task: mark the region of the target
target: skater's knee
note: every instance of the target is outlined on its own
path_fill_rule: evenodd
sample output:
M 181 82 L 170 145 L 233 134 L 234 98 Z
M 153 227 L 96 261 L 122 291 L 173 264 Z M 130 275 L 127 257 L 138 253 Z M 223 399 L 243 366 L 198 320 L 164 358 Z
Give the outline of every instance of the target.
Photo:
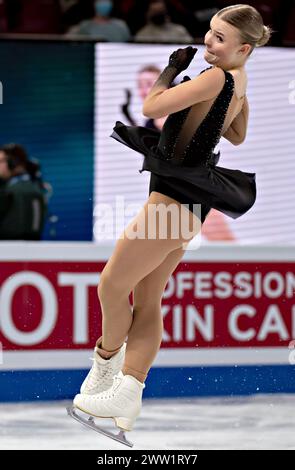
M 119 282 L 114 281 L 110 275 L 106 274 L 101 276 L 99 283 L 97 287 L 97 291 L 99 299 L 102 302 L 108 302 L 112 301 L 117 302 L 119 298 L 124 295 Z
M 101 301 L 105 300 L 106 299 L 111 296 L 112 288 L 113 287 L 111 281 L 107 275 L 103 275 L 105 276 L 101 276 L 99 283 L 97 287 L 97 293 L 100 300 Z
M 157 311 L 161 309 L 161 303 L 165 286 L 163 286 L 164 282 L 160 282 L 159 278 L 152 279 L 153 275 L 151 272 L 149 279 L 146 278 L 140 281 L 135 287 L 133 291 L 133 304 L 135 308 L 145 312 L 147 311 L 152 312 Z
M 161 296 L 157 297 L 157 296 L 153 297 L 152 294 L 150 297 L 146 296 L 145 298 L 138 296 L 136 298 L 134 294 L 133 301 L 133 311 L 135 311 L 142 315 L 153 316 L 158 316 L 161 312 Z

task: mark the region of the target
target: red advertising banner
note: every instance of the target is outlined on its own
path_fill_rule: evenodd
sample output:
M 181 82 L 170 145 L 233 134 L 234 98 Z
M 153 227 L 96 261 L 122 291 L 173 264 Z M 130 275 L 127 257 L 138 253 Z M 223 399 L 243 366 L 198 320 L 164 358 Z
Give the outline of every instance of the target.
M 294 300 L 295 278 L 293 262 L 268 262 L 182 261 L 167 283 L 162 302 L 162 311 L 164 319 L 164 331 L 162 348 L 259 347 L 286 347 L 295 336 L 295 309 Z M 5 350 L 44 349 L 48 350 L 71 349 L 90 349 L 101 332 L 101 313 L 97 293 L 99 274 L 105 265 L 105 261 L 6 261 L 0 262 L 0 339 Z

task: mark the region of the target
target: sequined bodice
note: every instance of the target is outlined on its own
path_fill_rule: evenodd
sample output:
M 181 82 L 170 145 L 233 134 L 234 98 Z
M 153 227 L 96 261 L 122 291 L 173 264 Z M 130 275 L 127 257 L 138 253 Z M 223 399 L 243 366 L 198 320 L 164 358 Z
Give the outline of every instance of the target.
M 167 118 L 163 127 L 158 145 L 157 152 L 160 158 L 166 160 L 170 160 L 174 165 L 195 166 L 201 163 L 207 165 L 211 163 L 215 155 L 213 152 L 220 139 L 224 122 L 229 105 L 234 92 L 234 79 L 230 72 L 224 71 L 225 75 L 225 82 L 223 88 L 214 101 L 213 104 L 201 122 L 197 129 L 192 129 L 191 134 L 192 136 L 187 144 L 183 145 L 183 150 L 179 152 L 177 148 L 181 147 L 179 140 L 181 135 L 181 131 L 188 121 L 188 117 L 191 107 L 186 108 L 178 112 L 170 114 Z M 182 81 L 191 80 L 186 75 Z M 200 72 L 201 73 L 213 67 L 208 67 Z

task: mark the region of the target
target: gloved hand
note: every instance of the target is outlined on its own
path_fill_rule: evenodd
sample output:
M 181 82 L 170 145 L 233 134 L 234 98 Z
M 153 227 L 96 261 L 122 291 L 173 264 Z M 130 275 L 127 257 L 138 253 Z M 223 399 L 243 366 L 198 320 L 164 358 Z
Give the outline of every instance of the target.
M 178 73 L 179 73 L 187 68 L 191 62 L 194 57 L 194 56 L 198 49 L 191 46 L 182 49 L 178 49 L 171 54 L 169 58 L 169 66 L 174 67 L 177 69 Z
M 172 82 L 179 73 L 187 68 L 192 60 L 194 56 L 198 49 L 191 46 L 185 47 L 187 48 L 177 50 L 172 53 L 169 58 L 169 62 L 160 75 L 154 85 L 154 87 L 158 85 L 164 85 L 168 87 L 170 86 Z M 190 77 L 188 77 L 184 80 L 185 82 L 188 78 L 190 81 Z

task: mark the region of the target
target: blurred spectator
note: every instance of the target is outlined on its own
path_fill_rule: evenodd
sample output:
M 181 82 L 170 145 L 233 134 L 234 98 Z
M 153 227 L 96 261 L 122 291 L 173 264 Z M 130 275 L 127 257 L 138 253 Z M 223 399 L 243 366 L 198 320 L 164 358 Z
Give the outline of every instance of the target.
M 168 13 L 165 1 L 163 0 L 152 0 L 149 5 L 146 14 L 146 18 L 147 24 L 136 33 L 134 40 L 137 42 L 158 42 L 191 43 L 193 39 L 184 26 L 177 24 L 171 22 Z
M 0 240 L 40 240 L 47 210 L 47 204 L 45 190 L 45 184 L 42 182 L 39 171 L 39 164 L 28 159 L 27 153 L 24 148 L 17 144 L 7 144 L 0 149 Z
M 92 18 L 85 20 L 74 26 L 67 32 L 66 36 L 70 37 L 81 36 L 113 42 L 125 42 L 131 40 L 131 35 L 128 27 L 125 21 L 111 16 L 113 7 L 113 2 L 110 0 L 96 0 L 94 3 L 94 9 Z

